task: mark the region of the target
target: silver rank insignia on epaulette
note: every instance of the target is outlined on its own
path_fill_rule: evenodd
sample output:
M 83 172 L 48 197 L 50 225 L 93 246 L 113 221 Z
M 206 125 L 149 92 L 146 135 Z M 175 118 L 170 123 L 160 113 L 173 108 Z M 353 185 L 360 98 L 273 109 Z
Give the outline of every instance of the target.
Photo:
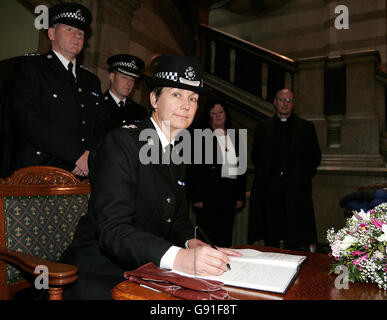
M 136 129 L 137 127 L 138 126 L 132 124 L 130 125 L 126 125 L 122 126 L 122 128 L 129 129 Z
M 40 53 L 36 52 L 32 53 L 27 53 L 23 56 L 40 56 Z

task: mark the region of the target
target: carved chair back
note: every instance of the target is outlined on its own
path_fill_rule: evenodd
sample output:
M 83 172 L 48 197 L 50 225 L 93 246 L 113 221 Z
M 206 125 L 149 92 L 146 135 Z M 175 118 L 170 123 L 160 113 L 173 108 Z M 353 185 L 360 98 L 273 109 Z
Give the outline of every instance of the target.
M 69 172 L 55 167 L 35 166 L 16 170 L 8 179 L 0 179 L 0 250 L 7 250 L 11 252 L 22 253 L 48 261 L 58 261 L 66 248 L 70 245 L 80 217 L 86 214 L 88 201 L 91 190 L 89 181 L 80 181 Z M 24 279 L 22 273 L 12 265 L 0 261 L 0 297 L 7 299 L 12 298 L 13 294 L 23 288 L 31 285 Z

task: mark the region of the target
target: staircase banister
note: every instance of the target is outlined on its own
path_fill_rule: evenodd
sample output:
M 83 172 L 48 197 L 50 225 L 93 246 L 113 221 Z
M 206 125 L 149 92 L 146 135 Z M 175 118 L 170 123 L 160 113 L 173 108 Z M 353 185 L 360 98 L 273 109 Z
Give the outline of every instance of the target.
M 201 22 L 200 27 L 200 33 L 201 35 L 205 34 L 224 43 L 226 43 L 233 47 L 241 49 L 247 51 L 252 54 L 260 57 L 269 62 L 279 65 L 289 71 L 293 72 L 297 70 L 297 66 L 296 62 L 292 59 L 284 55 L 280 54 L 258 45 L 245 40 L 226 33 L 218 29 L 212 27 Z

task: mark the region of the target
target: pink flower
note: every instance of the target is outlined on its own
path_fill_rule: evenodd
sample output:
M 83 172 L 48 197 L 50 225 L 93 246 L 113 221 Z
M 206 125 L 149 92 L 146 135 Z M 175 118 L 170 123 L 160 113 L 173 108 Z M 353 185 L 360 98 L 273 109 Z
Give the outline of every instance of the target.
M 361 257 L 353 261 L 353 264 L 356 265 L 360 263 L 362 259 L 367 259 L 367 254 L 366 254 Z M 360 271 L 360 268 L 359 269 Z
M 359 228 L 364 231 L 368 230 L 368 228 L 366 224 L 362 223 L 363 224 L 360 224 Z
M 357 219 L 358 220 L 363 220 L 363 218 L 355 211 L 354 210 L 353 214 Z
M 381 222 L 376 219 L 371 219 L 371 221 L 374 225 L 375 226 L 379 229 L 382 230 L 382 228 L 383 222 Z
M 351 254 L 354 256 L 360 256 L 365 253 L 361 251 L 353 251 Z

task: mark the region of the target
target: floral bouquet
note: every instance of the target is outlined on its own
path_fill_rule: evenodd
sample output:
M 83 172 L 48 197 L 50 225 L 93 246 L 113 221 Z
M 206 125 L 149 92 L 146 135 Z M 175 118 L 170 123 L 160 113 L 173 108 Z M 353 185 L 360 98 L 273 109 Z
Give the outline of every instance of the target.
M 331 267 L 330 273 L 334 272 L 337 266 L 346 266 L 348 269 L 348 280 L 352 282 L 358 281 L 361 282 L 366 282 L 370 281 L 377 284 L 382 289 L 387 290 L 387 203 L 383 203 L 366 212 L 362 210 L 353 212 L 353 216 L 347 219 L 345 227 L 335 232 L 333 228 L 327 230 L 327 239 L 331 248 L 331 255 L 335 260 Z

